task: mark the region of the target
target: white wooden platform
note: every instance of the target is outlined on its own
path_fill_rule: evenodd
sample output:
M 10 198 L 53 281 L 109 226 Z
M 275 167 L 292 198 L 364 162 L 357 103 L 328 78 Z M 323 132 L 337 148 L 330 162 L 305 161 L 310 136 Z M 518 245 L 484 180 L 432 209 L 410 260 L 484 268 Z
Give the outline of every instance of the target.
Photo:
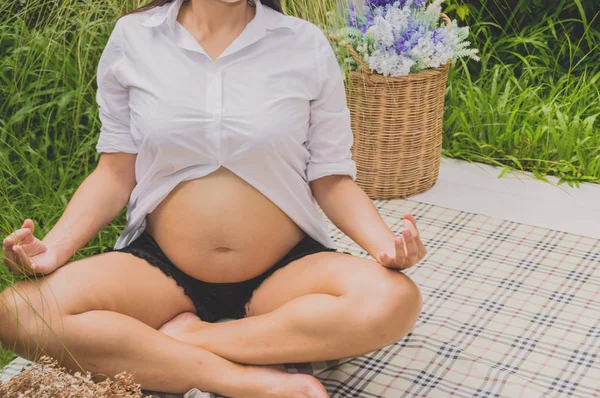
M 411 197 L 407 199 L 475 213 L 479 213 L 503 219 L 600 239 L 600 184 L 582 183 L 579 188 L 570 187 L 566 184 L 556 185 L 558 178 L 548 177 L 552 184 L 537 180 L 531 173 L 509 172 L 498 178 L 501 168 L 478 163 L 471 163 L 457 159 L 442 158 L 438 183 L 428 191 Z

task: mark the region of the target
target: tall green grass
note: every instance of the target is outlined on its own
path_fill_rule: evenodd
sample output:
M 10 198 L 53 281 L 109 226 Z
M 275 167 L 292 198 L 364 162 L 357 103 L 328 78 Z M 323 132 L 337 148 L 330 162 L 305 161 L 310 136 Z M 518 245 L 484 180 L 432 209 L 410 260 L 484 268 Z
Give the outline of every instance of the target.
M 600 77 L 598 15 L 590 12 L 590 7 L 578 0 L 558 1 L 555 12 L 548 6 L 543 14 L 529 21 L 522 19 L 533 0 L 510 0 L 517 6 L 505 7 L 502 0 L 483 0 L 455 3 L 451 17 L 455 17 L 459 6 L 468 11 L 466 22 L 472 26 L 473 38 L 482 55 L 481 63 L 459 63 L 452 68 L 447 90 L 444 133 L 444 155 L 532 170 L 541 178 L 547 174 L 554 174 L 569 182 L 598 181 L 600 177 L 599 85 Z M 98 156 L 94 149 L 99 128 L 95 98 L 95 72 L 100 55 L 117 17 L 126 11 L 142 5 L 140 1 L 29 0 L 23 3 L 16 1 L 0 2 L 0 210 L 0 238 L 20 227 L 25 218 L 32 218 L 36 226 L 35 236 L 41 238 L 53 227 L 80 183 L 96 167 Z M 283 0 L 285 11 L 324 26 L 330 23 L 328 12 L 335 9 L 336 0 Z M 126 221 L 125 210 L 73 258 L 84 258 L 99 252 L 114 242 Z M 17 280 L 0 266 L 0 290 Z M 13 358 L 9 350 L 0 350 L 0 367 Z
M 570 184 L 600 181 L 600 10 L 592 1 L 482 0 L 456 3 L 453 8 L 466 6 L 469 11 L 465 22 L 471 26 L 472 39 L 481 52 L 481 63 L 459 63 L 450 71 L 445 112 L 443 154 L 447 156 L 532 171 L 540 180 L 551 174 Z
M 33 218 L 36 228 L 35 235 L 41 239 L 58 220 L 70 198 L 84 178 L 93 170 L 98 159 L 93 147 L 99 125 L 94 97 L 94 78 L 98 60 L 118 10 L 115 2 L 41 1 L 27 1 L 22 9 L 19 2 L 0 2 L 0 209 L 0 235 L 2 239 L 21 226 L 25 218 Z M 124 224 L 124 212 L 114 223 L 103 231 L 87 246 L 78 253 L 76 258 L 89 256 L 111 241 Z M 0 290 L 15 281 L 4 267 L 0 266 Z M 10 351 L 0 351 L 0 367 L 12 358 Z

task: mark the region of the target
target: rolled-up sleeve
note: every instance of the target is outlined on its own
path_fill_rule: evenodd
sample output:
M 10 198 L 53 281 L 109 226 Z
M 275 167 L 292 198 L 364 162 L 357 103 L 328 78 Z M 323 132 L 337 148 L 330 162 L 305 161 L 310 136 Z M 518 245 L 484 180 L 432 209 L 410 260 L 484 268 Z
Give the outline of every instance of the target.
M 350 176 L 352 180 L 356 180 L 356 165 L 352 158 L 351 148 L 353 144 L 353 133 L 351 127 L 351 121 L 350 112 L 347 105 L 343 76 L 332 46 L 321 31 L 318 35 L 318 63 L 320 91 L 318 98 L 311 101 L 311 107 L 309 128 L 307 140 L 307 148 L 310 154 L 307 166 L 307 180 L 311 181 L 329 175 L 337 174 Z
M 96 101 L 99 107 L 99 117 L 101 124 L 99 136 L 96 146 L 96 152 L 115 152 L 138 153 L 138 148 L 130 133 L 130 126 L 129 91 L 119 80 L 120 72 L 119 68 L 123 59 L 123 46 L 121 32 L 121 20 L 117 22 L 101 55 L 97 70 L 97 84 Z

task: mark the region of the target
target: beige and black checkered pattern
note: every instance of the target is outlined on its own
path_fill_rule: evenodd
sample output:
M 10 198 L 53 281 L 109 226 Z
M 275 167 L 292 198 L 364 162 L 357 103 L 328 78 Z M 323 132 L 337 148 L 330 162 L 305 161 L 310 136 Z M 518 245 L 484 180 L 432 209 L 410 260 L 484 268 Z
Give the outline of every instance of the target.
M 373 201 L 389 227 L 399 235 L 402 228 L 402 215 L 408 210 L 416 217 L 423 241 L 430 253 L 421 263 L 405 272 L 421 287 L 424 299 L 424 309 L 414 330 L 397 343 L 361 357 L 327 363 L 289 365 L 288 371 L 315 374 L 325 385 L 332 398 L 413 397 L 525 397 L 600 397 L 600 240 L 406 200 Z M 339 248 L 360 256 L 368 255 L 331 224 L 331 233 Z M 5 369 L 4 378 L 16 374 L 28 362 L 18 359 Z M 207 398 L 213 396 L 193 389 L 185 398 Z

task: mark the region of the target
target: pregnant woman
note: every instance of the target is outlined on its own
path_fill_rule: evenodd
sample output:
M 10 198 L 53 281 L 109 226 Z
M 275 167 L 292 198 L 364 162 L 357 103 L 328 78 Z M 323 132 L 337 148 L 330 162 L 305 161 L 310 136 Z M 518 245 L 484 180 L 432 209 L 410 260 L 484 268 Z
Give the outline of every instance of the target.
M 97 167 L 80 185 L 57 223 L 41 241 L 36 236 L 31 218 L 3 240 L 3 263 L 14 272 L 30 275 L 0 294 L 0 337 L 3 345 L 32 361 L 45 352 L 68 368 L 111 376 L 123 371 L 133 372 L 144 389 L 180 393 L 196 388 L 231 397 L 327 397 L 327 392 L 314 376 L 285 373 L 276 364 L 316 361 L 356 356 L 395 342 L 412 330 L 423 304 L 419 289 L 401 270 L 417 264 L 426 254 L 412 215 L 405 213 L 403 233 L 397 237 L 385 224 L 374 205 L 355 182 L 357 168 L 351 157 L 352 133 L 341 71 L 326 36 L 313 23 L 283 14 L 277 0 L 161 0 L 122 16 L 116 23 L 97 66 L 97 99 L 101 124 L 96 150 L 101 153 Z M 126 204 L 128 222 L 114 246 L 105 252 L 72 262 L 67 261 L 118 215 Z M 335 225 L 373 257 L 367 259 L 336 250 L 318 206 Z

